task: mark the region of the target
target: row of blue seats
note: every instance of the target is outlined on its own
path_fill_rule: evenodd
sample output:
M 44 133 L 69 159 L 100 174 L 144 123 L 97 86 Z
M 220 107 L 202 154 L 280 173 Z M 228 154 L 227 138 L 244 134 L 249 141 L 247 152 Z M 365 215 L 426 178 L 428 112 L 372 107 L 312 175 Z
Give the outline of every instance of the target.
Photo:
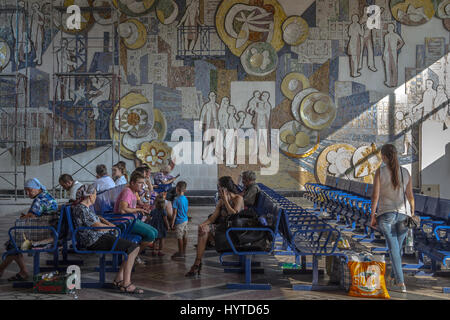
M 319 216 L 320 211 L 316 210 L 305 209 L 289 200 L 272 189 L 260 183 L 259 185 L 262 191 L 280 210 L 281 217 L 277 232 L 283 242 L 282 251 L 295 255 L 295 260 L 301 267 L 300 273 L 308 272 L 306 260 L 306 256 L 312 256 L 312 281 L 311 285 L 293 285 L 293 290 L 324 290 L 337 289 L 337 287 L 331 286 L 323 286 L 319 285 L 319 267 L 318 258 L 325 256 L 333 256 L 340 257 L 348 261 L 346 254 L 337 247 L 338 240 L 341 236 L 341 232 Z
M 76 234 L 79 230 L 75 230 L 71 215 L 71 205 L 63 205 L 59 212 L 59 219 L 56 228 L 51 226 L 39 227 L 12 227 L 8 232 L 14 248 L 3 255 L 3 259 L 9 254 L 17 252 L 33 255 L 33 274 L 35 275 L 41 272 L 60 270 L 64 270 L 67 266 L 72 264 L 83 265 L 84 260 L 72 260 L 68 258 L 68 253 L 87 254 L 96 254 L 100 255 L 99 266 L 95 270 L 99 272 L 99 282 L 91 283 L 82 283 L 82 287 L 100 287 L 109 286 L 105 282 L 105 272 L 117 272 L 124 256 L 126 260 L 127 255 L 122 252 L 117 252 L 113 249 L 109 251 L 88 251 L 78 246 L 76 239 Z M 120 185 L 105 191 L 98 193 L 97 199 L 92 209 L 99 215 L 116 225 L 116 228 L 111 228 L 118 232 L 119 237 L 126 239 L 135 243 L 141 243 L 141 237 L 130 233 L 136 218 L 134 215 L 118 214 L 113 213 L 114 201 L 126 185 Z M 50 229 L 53 234 L 53 244 L 44 248 L 35 248 L 28 250 L 22 250 L 20 245 L 15 242 L 16 237 L 15 233 L 20 233 L 30 229 Z M 47 261 L 48 267 L 40 267 L 40 253 L 46 253 L 53 254 L 53 259 Z M 15 283 L 14 287 L 29 287 L 31 283 Z M 106 261 L 106 254 L 112 254 L 112 261 Z
M 344 226 L 337 226 L 346 230 L 355 232 L 353 238 L 369 242 L 373 241 L 375 234 L 379 231 L 370 227 L 371 201 L 371 197 L 374 185 L 361 183 L 356 181 L 327 176 L 325 185 L 310 183 L 305 185 L 306 192 L 304 196 L 314 203 L 315 207 L 319 208 L 338 223 L 344 223 Z M 421 224 L 419 228 L 414 231 L 414 247 L 419 256 L 419 265 L 423 264 L 423 254 L 432 259 L 432 270 L 438 269 L 436 263 L 445 264 L 449 257 L 449 231 L 448 227 L 450 220 L 450 200 L 437 198 L 418 194 L 414 194 L 415 202 L 415 214 L 421 217 Z M 355 233 L 361 230 L 363 231 L 363 235 Z M 375 248 L 382 251 L 386 248 Z
M 105 251 L 92 251 L 81 247 L 77 241 L 77 233 L 83 229 L 105 229 L 114 230 L 118 237 L 122 237 L 126 238 L 129 229 L 124 220 L 119 218 L 111 219 L 112 222 L 116 224 L 116 227 L 83 227 L 75 228 L 71 212 L 71 205 L 64 205 L 60 208 L 58 223 L 56 228 L 51 226 L 23 227 L 12 227 L 9 231 L 9 236 L 14 248 L 3 255 L 18 253 L 33 255 L 33 275 L 37 275 L 41 272 L 56 271 L 65 271 L 68 265 L 74 264 L 78 265 L 82 265 L 84 261 L 76 260 L 67 260 L 67 254 L 70 243 L 75 254 L 95 254 L 99 255 L 99 267 L 95 269 L 99 274 L 99 282 L 81 282 L 82 288 L 97 288 L 110 286 L 105 281 L 105 273 L 113 270 L 108 270 L 106 266 L 107 265 L 105 257 L 110 254 L 114 257 L 113 260 L 117 261 L 117 265 L 120 261 L 114 258 L 121 256 L 127 260 L 127 253 L 115 250 L 116 241 L 111 250 Z M 14 233 L 30 229 L 51 229 L 53 236 L 53 242 L 50 247 L 38 248 L 22 249 L 20 244 L 16 243 Z M 53 254 L 56 260 L 50 260 L 51 267 L 41 267 L 40 262 L 40 254 L 45 253 Z M 34 284 L 28 282 L 22 283 L 14 283 L 14 287 L 30 287 Z M 58 260 L 58 253 L 61 248 L 65 257 L 62 261 Z

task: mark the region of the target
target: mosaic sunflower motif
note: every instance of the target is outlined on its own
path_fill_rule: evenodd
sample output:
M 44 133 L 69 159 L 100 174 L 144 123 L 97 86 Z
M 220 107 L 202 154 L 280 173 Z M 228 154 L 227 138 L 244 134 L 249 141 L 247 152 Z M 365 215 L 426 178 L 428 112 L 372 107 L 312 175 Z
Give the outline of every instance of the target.
M 136 151 L 136 155 L 138 159 L 140 159 L 143 163 L 147 163 L 152 169 L 158 169 L 164 162 L 164 161 L 169 159 L 171 155 L 172 150 L 166 143 L 155 140 L 151 142 L 144 142 L 141 146 L 140 150 Z
M 326 159 L 329 164 L 328 170 L 331 174 L 339 176 L 343 176 L 351 166 L 352 152 L 345 148 L 340 148 L 337 150 L 328 152 Z
M 147 125 L 149 117 L 147 112 L 143 108 L 139 107 L 135 107 L 128 109 L 122 109 L 118 112 L 116 116 L 115 123 L 116 129 L 124 133 L 132 131 L 139 131 Z

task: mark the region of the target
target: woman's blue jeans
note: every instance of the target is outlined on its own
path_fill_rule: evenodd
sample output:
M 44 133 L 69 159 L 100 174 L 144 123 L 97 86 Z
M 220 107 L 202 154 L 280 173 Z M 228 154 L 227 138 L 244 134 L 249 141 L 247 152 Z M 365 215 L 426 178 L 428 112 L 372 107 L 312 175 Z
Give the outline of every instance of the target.
M 396 284 L 404 283 L 404 278 L 402 268 L 401 253 L 402 247 L 408 231 L 408 229 L 405 225 L 405 220 L 407 219 L 407 215 L 395 212 L 387 212 L 377 217 L 378 228 L 384 235 L 389 252 L 392 267 L 391 270 L 391 277 L 395 278 Z

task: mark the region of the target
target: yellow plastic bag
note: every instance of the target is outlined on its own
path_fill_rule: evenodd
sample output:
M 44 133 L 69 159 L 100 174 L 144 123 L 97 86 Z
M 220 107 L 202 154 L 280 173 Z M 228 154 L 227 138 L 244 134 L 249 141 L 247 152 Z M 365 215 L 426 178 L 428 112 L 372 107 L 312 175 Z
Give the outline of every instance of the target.
M 355 260 L 357 261 L 349 261 L 348 266 L 350 271 L 352 283 L 348 293 L 350 296 L 359 297 L 382 298 L 389 299 L 390 297 L 385 284 L 385 277 L 386 265 L 384 261 L 365 261 L 363 262 Z

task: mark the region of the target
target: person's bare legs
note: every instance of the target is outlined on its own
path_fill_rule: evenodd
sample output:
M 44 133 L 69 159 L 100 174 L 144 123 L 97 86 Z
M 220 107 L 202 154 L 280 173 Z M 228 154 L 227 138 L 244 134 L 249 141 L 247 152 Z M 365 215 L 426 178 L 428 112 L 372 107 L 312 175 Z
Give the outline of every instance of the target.
M 4 261 L 0 264 L 0 279 L 3 274 L 4 270 L 14 261 L 17 263 L 20 269 L 19 273 L 23 278 L 27 278 L 28 277 L 28 273 L 24 261 L 22 253 L 17 255 L 10 255 L 6 257 Z
M 18 265 L 20 269 L 19 273 L 23 278 L 27 278 L 28 277 L 28 273 L 26 267 L 23 256 L 22 254 L 18 254 L 20 255 L 14 256 L 14 260 Z
M 153 248 L 154 244 L 154 242 L 141 242 L 140 247 L 139 253 L 140 253 L 148 247 L 151 248 Z
M 137 288 L 133 285 L 131 285 L 131 274 L 134 263 L 137 256 L 139 252 L 139 248 L 137 248 L 131 252 L 128 256 L 128 259 L 122 263 L 121 268 L 119 271 L 118 275 L 122 272 L 123 279 L 122 280 L 122 285 L 125 289 L 126 287 L 125 292 L 132 292 Z
M 198 235 L 197 252 L 196 259 L 194 263 L 195 264 L 197 264 L 201 262 L 202 258 L 206 248 L 207 241 L 209 237 L 209 232 L 204 233 L 206 234 L 200 235 L 200 234 Z
M 5 269 L 14 261 L 14 256 L 10 256 L 12 255 L 8 256 L 1 262 L 0 267 L 0 279 L 3 274 Z
M 172 203 L 169 201 L 168 200 L 165 206 L 165 210 L 166 210 L 169 221 L 171 221 L 173 214 L 173 212 Z
M 183 255 L 187 254 L 186 253 L 187 242 L 188 238 L 187 240 L 187 235 L 184 235 L 183 240 Z
M 182 255 L 184 255 L 183 246 L 183 238 L 179 239 L 177 239 L 178 245 L 178 252 Z

